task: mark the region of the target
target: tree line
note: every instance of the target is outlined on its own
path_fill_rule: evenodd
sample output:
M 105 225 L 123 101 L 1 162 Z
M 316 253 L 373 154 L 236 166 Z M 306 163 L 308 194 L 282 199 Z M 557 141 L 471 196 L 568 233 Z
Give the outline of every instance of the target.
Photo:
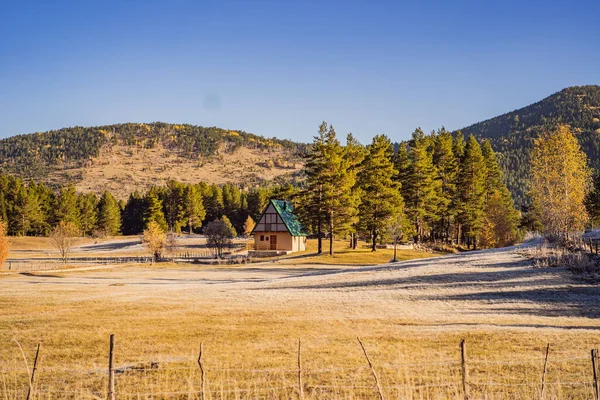
M 37 183 L 32 180 L 27 181 L 11 175 L 0 174 L 0 218 L 6 225 L 7 234 L 17 236 L 47 236 L 61 223 L 68 223 L 77 229 L 79 235 L 90 236 L 137 235 L 143 233 L 150 222 L 155 222 L 163 232 L 194 232 L 199 233 L 204 225 L 217 219 L 227 219 L 234 229 L 236 234 L 244 234 L 253 221 L 257 220 L 270 197 L 288 197 L 292 190 L 291 186 L 274 186 L 245 190 L 233 184 L 216 185 L 202 182 L 197 184 L 185 184 L 172 179 L 163 186 L 154 186 L 144 192 L 136 191 L 130 194 L 127 200 L 117 200 L 109 190 L 100 195 L 77 192 L 72 183 L 54 190 L 43 183 Z
M 504 246 L 515 242 L 519 235 L 520 213 L 515 209 L 511 195 L 504 183 L 497 157 L 488 140 L 481 145 L 471 134 L 466 141 L 460 131 L 455 135 L 443 129 L 426 134 L 420 129 L 415 130 L 410 140 L 394 147 L 386 135 L 376 135 L 368 146 L 361 146 L 350 133 L 344 145 L 340 142 L 333 127 L 322 122 L 312 144 L 305 167 L 306 184 L 295 196 L 297 211 L 306 228 L 319 238 L 318 251 L 322 252 L 322 237 L 329 236 L 329 253 L 333 254 L 333 237 L 349 236 L 356 247 L 356 237 L 361 236 L 371 242 L 372 251 L 376 250 L 377 243 L 392 240 L 432 241 L 461 244 L 469 248 Z

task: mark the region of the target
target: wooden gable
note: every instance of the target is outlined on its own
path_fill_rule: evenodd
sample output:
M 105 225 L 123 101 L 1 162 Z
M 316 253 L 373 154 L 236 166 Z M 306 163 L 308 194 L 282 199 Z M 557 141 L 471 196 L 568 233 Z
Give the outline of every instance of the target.
M 273 204 L 269 204 L 255 228 L 253 232 L 289 232 L 288 228 L 275 208 Z

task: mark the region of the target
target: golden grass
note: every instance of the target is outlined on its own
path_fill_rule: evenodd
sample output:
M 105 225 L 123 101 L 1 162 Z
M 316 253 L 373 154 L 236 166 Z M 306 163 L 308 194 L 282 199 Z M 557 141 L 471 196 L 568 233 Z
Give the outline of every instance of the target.
M 377 249 L 374 253 L 366 242 L 360 242 L 356 249 L 350 249 L 348 241 L 342 241 L 338 240 L 334 241 L 334 256 L 329 256 L 329 240 L 323 240 L 323 254 L 319 255 L 316 254 L 318 246 L 316 239 L 308 239 L 306 251 L 294 253 L 285 257 L 280 258 L 282 263 L 291 263 L 300 261 L 304 264 L 339 265 L 367 265 L 382 264 L 390 262 L 393 258 L 393 249 Z M 431 253 L 415 250 L 397 250 L 397 260 L 402 261 L 436 256 L 440 253 Z
M 200 342 L 204 342 L 204 366 L 207 370 L 207 399 L 297 399 L 297 340 L 302 337 L 303 379 L 306 399 L 376 399 L 374 382 L 356 338 L 361 337 L 381 380 L 386 399 L 462 399 L 458 342 L 466 337 L 473 399 L 538 399 L 546 343 L 552 343 L 548 376 L 548 399 L 586 399 L 591 398 L 589 349 L 598 346 L 598 324 L 592 319 L 568 315 L 568 310 L 559 310 L 564 316 L 544 317 L 544 307 L 531 314 L 534 304 L 450 300 L 451 295 L 493 290 L 460 278 L 461 274 L 474 273 L 472 266 L 447 267 L 442 258 L 438 269 L 399 268 L 394 271 L 353 268 L 347 273 L 344 267 L 311 265 L 259 264 L 233 268 L 172 264 L 140 267 L 130 266 L 98 271 L 80 271 L 12 276 L 0 280 L 0 400 L 24 399 L 27 387 L 26 369 L 14 338 L 21 342 L 30 365 L 37 341 L 43 343 L 34 399 L 105 399 L 108 334 L 116 333 L 116 367 L 129 369 L 117 374 L 117 399 L 199 399 L 200 375 L 196 360 Z M 515 286 L 512 275 L 494 283 L 500 293 Z M 502 267 L 482 266 L 482 278 L 504 271 Z M 548 286 L 559 285 L 565 278 L 560 276 Z M 389 279 L 397 279 L 395 286 L 383 286 Z M 514 255 L 501 262 L 520 259 Z

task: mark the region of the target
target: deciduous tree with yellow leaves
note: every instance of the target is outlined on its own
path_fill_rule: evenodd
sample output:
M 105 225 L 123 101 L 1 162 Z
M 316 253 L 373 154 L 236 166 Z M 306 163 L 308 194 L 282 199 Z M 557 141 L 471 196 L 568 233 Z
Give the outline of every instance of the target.
M 530 162 L 531 182 L 531 187 L 533 199 L 540 206 L 542 222 L 544 226 L 544 232 L 548 235 L 568 238 L 572 232 L 582 231 L 589 217 L 583 202 L 590 187 L 591 173 L 587 163 L 587 157 L 581 149 L 577 140 L 567 125 L 562 125 L 552 132 L 545 133 L 535 140 Z

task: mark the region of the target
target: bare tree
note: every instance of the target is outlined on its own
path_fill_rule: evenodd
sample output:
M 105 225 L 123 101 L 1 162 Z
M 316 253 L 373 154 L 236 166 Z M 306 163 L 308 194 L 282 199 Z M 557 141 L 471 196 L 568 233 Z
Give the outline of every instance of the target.
M 52 244 L 56 247 L 60 254 L 62 259 L 65 264 L 67 263 L 70 252 L 74 244 L 75 240 L 79 233 L 78 228 L 71 222 L 67 222 L 61 221 L 55 228 L 51 234 L 50 237 Z
M 172 231 L 167 234 L 166 238 L 165 247 L 166 253 L 170 256 L 173 261 L 174 259 L 175 254 L 179 247 L 177 241 L 177 235 Z

